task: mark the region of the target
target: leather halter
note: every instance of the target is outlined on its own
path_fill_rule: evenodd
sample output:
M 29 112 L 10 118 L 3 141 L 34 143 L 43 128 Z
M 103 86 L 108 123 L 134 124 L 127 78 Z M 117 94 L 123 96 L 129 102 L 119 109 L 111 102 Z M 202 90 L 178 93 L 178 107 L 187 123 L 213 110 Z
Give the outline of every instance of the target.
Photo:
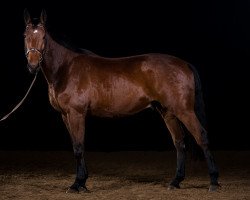
M 29 56 L 27 55 L 31 52 L 35 52 L 39 53 L 40 58 L 39 59 L 39 64 L 43 59 L 43 55 L 40 50 L 39 50 L 35 48 L 29 48 L 28 50 L 27 48 L 26 54 L 25 54 L 27 58 Z

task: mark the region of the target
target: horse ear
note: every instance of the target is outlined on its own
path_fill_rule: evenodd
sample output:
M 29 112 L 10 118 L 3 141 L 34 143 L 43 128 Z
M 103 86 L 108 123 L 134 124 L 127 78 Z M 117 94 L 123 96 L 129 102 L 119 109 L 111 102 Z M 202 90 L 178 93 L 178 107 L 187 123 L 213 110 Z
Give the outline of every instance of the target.
M 24 21 L 26 25 L 32 22 L 31 21 L 30 15 L 27 9 L 25 9 L 24 12 Z
M 47 15 L 45 10 L 43 9 L 40 16 L 40 22 L 43 24 L 45 24 L 47 19 Z

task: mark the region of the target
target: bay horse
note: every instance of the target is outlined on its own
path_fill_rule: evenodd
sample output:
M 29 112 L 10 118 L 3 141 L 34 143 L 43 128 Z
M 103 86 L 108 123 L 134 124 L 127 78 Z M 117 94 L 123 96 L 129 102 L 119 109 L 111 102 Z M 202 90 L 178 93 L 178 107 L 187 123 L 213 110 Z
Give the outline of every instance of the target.
M 219 173 L 212 155 L 208 146 L 207 132 L 205 126 L 204 106 L 202 97 L 201 84 L 198 73 L 192 65 L 185 61 L 173 56 L 162 54 L 147 54 L 127 57 L 115 58 L 107 58 L 99 56 L 87 50 L 80 53 L 71 50 L 53 40 L 46 28 L 46 12 L 42 11 L 40 17 L 39 22 L 35 24 L 27 11 L 24 11 L 24 18 L 26 27 L 24 34 L 25 52 L 30 72 L 37 72 L 40 68 L 43 73 L 48 84 L 48 88 L 49 100 L 54 109 L 61 113 L 62 118 L 69 132 L 72 142 L 74 154 L 76 161 L 76 177 L 74 183 L 69 187 L 68 192 L 88 191 L 85 184 L 88 177 L 88 173 L 84 158 L 85 119 L 87 114 L 103 117 L 107 117 L 129 115 L 136 113 L 150 106 L 156 109 L 163 118 L 170 133 L 177 152 L 177 166 L 176 175 L 170 183 L 168 189 L 180 188 L 180 183 L 184 180 L 185 174 L 185 152 L 184 135 L 180 125 L 180 121 L 184 125 L 194 138 L 203 151 L 207 162 L 210 179 L 210 184 L 209 191 L 215 191 L 219 187 L 218 180 Z

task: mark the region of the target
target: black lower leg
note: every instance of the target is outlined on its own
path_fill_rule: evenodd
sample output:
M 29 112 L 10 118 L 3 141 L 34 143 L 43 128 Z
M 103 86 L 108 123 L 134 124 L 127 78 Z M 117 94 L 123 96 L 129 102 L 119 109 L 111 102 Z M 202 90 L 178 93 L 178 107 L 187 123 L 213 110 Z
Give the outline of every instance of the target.
M 213 157 L 210 151 L 206 145 L 205 147 L 203 147 L 204 154 L 208 165 L 208 169 L 211 181 L 210 184 L 213 185 L 219 185 L 218 183 L 218 179 L 219 175 L 218 170 Z
M 171 181 L 170 186 L 172 186 L 176 188 L 180 188 L 179 183 L 184 180 L 185 176 L 185 159 L 186 155 L 185 150 L 185 146 L 184 141 L 180 141 L 182 142 L 175 143 L 175 146 L 177 150 L 177 165 L 176 174 L 175 178 Z
M 85 185 L 86 181 L 88 177 L 88 174 L 84 158 L 83 154 L 83 146 L 82 144 L 78 144 L 73 146 L 75 158 L 76 160 L 76 178 L 74 184 L 69 188 L 79 191 L 81 188 L 86 189 L 87 189 Z

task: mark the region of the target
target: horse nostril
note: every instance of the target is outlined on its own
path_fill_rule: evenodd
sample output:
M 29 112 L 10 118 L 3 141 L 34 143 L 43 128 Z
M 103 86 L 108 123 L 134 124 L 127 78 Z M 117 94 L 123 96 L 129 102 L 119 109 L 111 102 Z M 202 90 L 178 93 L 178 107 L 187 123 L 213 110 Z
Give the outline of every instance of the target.
M 28 63 L 27 67 L 30 72 L 33 73 L 37 70 L 38 66 L 39 65 L 33 64 Z
M 37 69 L 38 67 L 38 63 L 34 62 L 28 62 L 28 65 L 27 66 L 31 72 Z
M 29 66 L 33 68 L 35 68 L 37 65 L 37 63 L 33 62 L 29 62 Z

